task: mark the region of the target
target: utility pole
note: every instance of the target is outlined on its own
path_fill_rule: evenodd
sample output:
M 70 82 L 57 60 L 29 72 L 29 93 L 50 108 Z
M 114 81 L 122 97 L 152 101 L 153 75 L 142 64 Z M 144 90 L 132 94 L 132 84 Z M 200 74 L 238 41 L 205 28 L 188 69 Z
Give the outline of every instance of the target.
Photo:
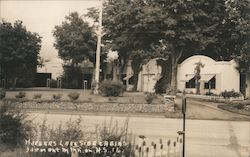
M 183 120 L 183 157 L 185 157 L 185 129 L 186 115 L 186 97 L 184 92 L 182 100 L 182 106 Z
M 97 42 L 96 57 L 96 62 L 95 77 L 96 86 L 94 92 L 94 94 L 98 94 L 99 93 L 98 88 L 99 90 L 100 73 L 100 61 L 101 45 L 102 29 L 102 20 L 103 4 L 103 0 L 100 0 L 100 4 L 99 17 L 99 23 L 97 33 Z
M 186 119 L 186 102 L 187 104 L 186 99 L 185 93 L 183 93 L 182 100 L 182 106 L 183 120 L 183 130 L 181 131 L 176 132 L 178 133 L 178 134 L 183 136 L 183 142 L 182 145 L 183 143 L 182 148 L 182 157 L 185 157 L 185 127 L 186 123 L 185 125 Z

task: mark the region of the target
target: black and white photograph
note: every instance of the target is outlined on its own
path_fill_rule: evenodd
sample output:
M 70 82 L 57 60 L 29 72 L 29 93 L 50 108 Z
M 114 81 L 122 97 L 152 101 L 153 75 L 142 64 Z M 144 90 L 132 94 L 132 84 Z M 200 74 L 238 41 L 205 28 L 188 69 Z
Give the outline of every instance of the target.
M 250 0 L 0 0 L 0 157 L 250 157 Z

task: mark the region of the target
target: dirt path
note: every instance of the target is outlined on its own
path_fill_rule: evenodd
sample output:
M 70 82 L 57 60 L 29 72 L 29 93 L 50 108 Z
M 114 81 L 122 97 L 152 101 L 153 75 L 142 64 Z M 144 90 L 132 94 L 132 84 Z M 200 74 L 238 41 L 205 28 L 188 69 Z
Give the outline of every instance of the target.
M 199 100 L 192 99 L 188 99 L 187 102 L 187 118 L 194 119 L 206 119 L 217 120 L 215 119 L 224 120 L 250 120 L 250 117 L 234 113 L 217 108 L 217 105 L 219 105 L 219 103 L 208 102 Z

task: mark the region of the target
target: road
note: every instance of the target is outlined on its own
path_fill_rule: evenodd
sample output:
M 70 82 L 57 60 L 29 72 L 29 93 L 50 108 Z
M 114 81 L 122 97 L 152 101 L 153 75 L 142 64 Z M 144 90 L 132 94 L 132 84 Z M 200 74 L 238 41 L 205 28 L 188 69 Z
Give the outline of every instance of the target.
M 186 125 L 186 157 L 250 157 L 250 122 L 246 121 L 229 121 L 207 120 L 187 120 Z M 173 142 L 177 136 L 177 131 L 182 129 L 182 119 L 170 119 L 159 116 L 131 116 L 129 119 L 129 130 L 138 137 L 138 135 L 142 135 L 146 136 L 146 142 L 150 144 L 153 140 L 156 144 L 161 138 L 165 144 L 169 138 Z M 49 114 L 37 113 L 29 113 L 29 117 L 36 123 L 40 123 L 46 116 L 47 121 L 49 125 L 56 125 L 60 123 L 60 122 L 64 123 L 71 118 L 72 120 L 77 119 L 80 115 L 82 118 L 82 126 L 94 129 L 96 125 L 102 124 L 106 119 L 107 123 L 111 117 L 110 115 L 102 115 L 98 116 L 82 114 L 82 115 Z M 113 117 L 113 120 L 118 121 L 121 126 L 123 124 L 127 117 L 122 115 Z M 176 151 L 178 156 L 181 151 L 181 144 L 179 144 L 175 147 L 171 145 L 171 149 L 172 153 Z M 139 142 L 139 138 L 137 138 L 137 142 Z M 164 150 L 163 154 L 166 153 Z

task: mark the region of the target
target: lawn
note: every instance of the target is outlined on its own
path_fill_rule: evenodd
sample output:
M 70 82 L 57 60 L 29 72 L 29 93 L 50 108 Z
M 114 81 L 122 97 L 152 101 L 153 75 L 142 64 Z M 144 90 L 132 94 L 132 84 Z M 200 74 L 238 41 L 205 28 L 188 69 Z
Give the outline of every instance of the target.
M 71 93 L 76 92 L 80 94 L 78 101 L 83 102 L 88 102 L 90 101 L 99 103 L 106 102 L 110 102 L 125 103 L 130 103 L 141 104 L 146 103 L 144 93 L 140 92 L 126 92 L 122 95 L 124 96 L 114 97 L 104 97 L 100 95 L 96 95 L 92 94 L 90 90 L 72 89 L 60 89 L 40 88 L 28 88 L 28 89 L 9 91 L 6 92 L 6 98 L 9 99 L 15 99 L 15 96 L 21 91 L 26 93 L 25 99 L 32 100 L 35 94 L 41 94 L 42 96 L 41 100 L 47 101 L 48 100 L 53 100 L 53 95 L 56 94 L 60 94 L 62 95 L 61 100 L 64 101 L 70 101 L 69 97 L 67 96 Z M 153 104 L 160 104 L 164 103 L 164 100 L 162 96 L 158 95 L 157 98 L 154 99 Z
M 92 94 L 90 90 L 83 90 L 61 89 L 35 88 L 30 88 L 28 89 L 19 90 L 11 91 L 7 91 L 6 96 L 3 102 L 15 107 L 26 110 L 35 110 L 39 111 L 72 112 L 80 112 L 97 113 L 101 112 L 110 113 L 145 113 L 149 114 L 154 113 L 166 113 L 170 111 L 173 112 L 174 110 L 174 102 L 164 102 L 164 97 L 158 94 L 151 104 L 147 104 L 144 93 L 140 92 L 125 92 L 122 96 L 116 97 L 104 97 L 100 95 L 96 95 Z M 81 96 L 76 100 L 71 100 L 68 95 L 73 93 L 77 93 Z M 25 97 L 21 98 L 15 98 L 20 92 L 25 93 Z M 57 95 L 60 94 L 61 98 L 57 100 L 53 99 L 53 95 Z M 37 94 L 41 94 L 41 98 L 37 99 L 32 98 Z
M 229 111 L 231 112 L 240 114 L 250 116 L 250 100 L 243 100 L 245 101 L 233 102 L 228 102 L 227 104 L 223 105 L 218 105 L 218 108 Z

